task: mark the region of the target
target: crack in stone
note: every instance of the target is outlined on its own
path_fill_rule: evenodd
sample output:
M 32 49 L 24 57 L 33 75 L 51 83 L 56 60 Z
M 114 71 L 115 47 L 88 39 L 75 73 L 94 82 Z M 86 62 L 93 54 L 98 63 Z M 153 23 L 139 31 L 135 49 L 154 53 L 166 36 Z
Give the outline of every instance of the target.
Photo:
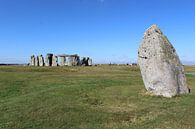
M 138 55 L 138 57 L 145 59 L 148 59 L 148 57 L 146 57 Z

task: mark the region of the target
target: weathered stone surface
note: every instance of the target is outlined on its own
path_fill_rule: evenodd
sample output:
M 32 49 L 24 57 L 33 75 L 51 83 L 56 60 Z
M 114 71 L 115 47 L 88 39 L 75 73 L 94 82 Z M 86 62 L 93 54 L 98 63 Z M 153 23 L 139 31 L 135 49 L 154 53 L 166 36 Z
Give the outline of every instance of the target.
M 85 65 L 86 61 L 86 58 L 84 57 L 82 57 L 80 61 L 81 66 L 82 65 Z
M 35 66 L 39 66 L 39 58 L 38 55 L 35 59 Z
M 59 62 L 60 60 L 59 65 L 61 66 L 65 66 L 65 56 L 59 56 Z
M 66 55 L 65 58 L 65 66 L 75 66 L 79 65 L 80 61 L 80 60 L 79 56 L 75 54 L 76 55 Z
M 92 59 L 89 58 L 88 61 L 88 65 L 91 66 L 92 66 Z
M 171 97 L 176 95 L 189 93 L 189 90 L 186 83 L 186 79 L 185 77 L 183 65 L 182 65 L 176 52 L 176 51 L 167 38 L 156 25 L 153 25 L 145 32 L 144 37 L 139 49 L 138 54 L 138 61 L 140 68 L 145 87 L 149 92 L 155 95 L 158 95 L 166 97 Z
M 49 59 L 47 55 L 46 54 L 45 61 L 45 66 L 49 66 Z
M 52 61 L 52 66 L 58 66 L 58 57 L 54 55 L 53 54 Z
M 80 65 L 80 57 L 78 56 L 73 56 L 72 59 L 73 60 L 72 64 L 73 66 L 77 66 Z
M 73 57 L 69 56 L 67 56 L 66 59 L 65 65 L 68 66 L 73 66 Z
M 45 61 L 45 66 L 52 66 L 52 60 L 53 54 L 48 53 L 46 56 Z
M 44 66 L 44 58 L 41 54 L 38 58 L 39 60 L 39 66 Z
M 35 66 L 35 56 L 33 54 L 31 57 L 30 66 Z
M 92 64 L 92 59 L 91 59 L 88 57 L 83 57 L 81 60 L 81 65 L 86 66 L 91 66 Z

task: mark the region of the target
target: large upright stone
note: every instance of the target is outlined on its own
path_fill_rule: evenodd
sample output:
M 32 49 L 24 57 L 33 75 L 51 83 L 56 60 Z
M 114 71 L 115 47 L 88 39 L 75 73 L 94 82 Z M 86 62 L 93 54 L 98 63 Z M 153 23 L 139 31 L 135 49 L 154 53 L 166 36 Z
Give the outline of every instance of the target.
M 38 55 L 35 59 L 35 66 L 39 66 L 39 58 Z
M 59 65 L 61 66 L 65 66 L 65 56 L 59 56 Z
M 40 54 L 38 58 L 39 60 L 39 66 L 44 66 L 44 57 L 41 55 Z
M 155 95 L 158 95 L 166 97 L 171 97 L 177 95 L 189 93 L 189 90 L 186 83 L 186 79 L 185 77 L 183 65 L 182 65 L 176 52 L 176 51 L 167 38 L 156 25 L 153 25 L 145 32 L 144 37 L 139 49 L 138 54 L 138 61 L 140 68 L 145 87 L 149 92 Z
M 58 66 L 58 57 L 54 55 L 53 54 L 52 61 L 52 66 Z
M 73 66 L 73 57 L 69 56 L 67 56 L 66 59 L 65 65 L 68 66 Z
M 85 66 L 87 61 L 86 57 L 82 57 L 80 63 L 82 66 Z
M 46 55 L 45 62 L 45 66 L 52 66 L 52 62 L 53 54 L 49 53 Z
M 30 66 L 35 66 L 35 56 L 33 54 L 31 57 Z
M 85 57 L 81 58 L 81 65 L 86 66 L 92 66 L 92 59 L 91 59 L 88 57 Z
M 49 66 L 49 59 L 47 55 L 46 54 L 45 61 L 45 66 Z
M 80 57 L 77 55 L 73 55 L 72 58 L 72 64 L 73 66 L 77 66 L 80 65 Z
M 71 55 L 61 54 L 63 55 L 58 55 L 60 61 L 59 64 L 61 66 L 76 66 L 80 65 L 80 58 L 77 54 Z
M 92 66 L 92 59 L 90 57 L 88 60 L 88 65 L 91 66 Z

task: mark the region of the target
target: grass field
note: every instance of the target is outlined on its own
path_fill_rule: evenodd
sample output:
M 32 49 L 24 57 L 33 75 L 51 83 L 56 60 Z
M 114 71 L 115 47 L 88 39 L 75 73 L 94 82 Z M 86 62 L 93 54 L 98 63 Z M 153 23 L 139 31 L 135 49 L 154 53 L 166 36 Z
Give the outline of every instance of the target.
M 195 129 L 195 75 L 187 75 L 188 84 L 191 89 L 191 93 L 187 95 L 178 96 L 171 99 L 146 95 L 140 73 L 139 68 L 127 66 L 114 66 L 80 67 L 57 67 L 48 68 L 24 67 L 2 66 L 0 69 L 0 128 L 4 129 L 28 129 L 32 128 L 37 129 L 54 129 L 58 128 L 71 129 Z M 187 72 L 195 72 L 195 67 L 185 67 Z

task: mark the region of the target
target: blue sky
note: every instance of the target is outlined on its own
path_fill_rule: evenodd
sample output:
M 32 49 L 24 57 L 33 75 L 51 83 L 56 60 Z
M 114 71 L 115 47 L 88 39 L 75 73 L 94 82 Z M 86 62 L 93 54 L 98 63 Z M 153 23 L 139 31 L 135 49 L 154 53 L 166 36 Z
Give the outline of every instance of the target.
M 29 57 L 33 54 L 44 54 L 48 53 L 63 54 L 61 53 L 72 54 L 77 53 L 82 56 L 88 56 L 92 57 L 95 63 L 117 63 L 136 62 L 137 58 L 137 50 L 142 39 L 144 31 L 153 24 L 157 24 L 175 47 L 179 56 L 184 63 L 195 63 L 195 0 L 0 0 L 0 63 L 28 63 Z

